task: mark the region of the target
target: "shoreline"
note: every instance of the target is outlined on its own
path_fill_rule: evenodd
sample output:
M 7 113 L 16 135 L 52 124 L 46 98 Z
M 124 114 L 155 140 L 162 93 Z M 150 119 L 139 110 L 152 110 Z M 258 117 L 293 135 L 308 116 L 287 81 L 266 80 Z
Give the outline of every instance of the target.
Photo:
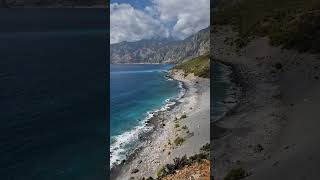
M 237 76 L 245 82 L 243 92 L 238 106 L 232 110 L 231 114 L 216 124 L 223 129 L 218 138 L 214 140 L 213 151 L 215 162 L 213 162 L 212 173 L 216 180 L 222 180 L 230 170 L 240 168 L 245 171 L 245 179 L 252 180 L 285 179 L 317 179 L 318 175 L 317 165 L 320 158 L 319 152 L 320 148 L 318 141 L 320 135 L 318 128 L 320 123 L 317 118 L 320 114 L 319 110 L 320 98 L 319 93 L 320 87 L 319 56 L 307 53 L 300 53 L 293 50 L 282 49 L 278 47 L 270 46 L 268 38 L 260 37 L 251 40 L 247 46 L 239 50 L 230 43 L 225 43 L 224 39 L 236 39 L 236 34 L 230 26 L 218 26 L 212 36 L 215 48 L 213 52 L 215 58 L 232 65 L 236 68 Z M 281 63 L 280 68 L 274 65 Z M 296 165 L 303 163 L 303 167 Z
M 194 118 L 192 118 L 194 113 L 198 113 L 203 116 L 205 112 L 201 112 L 203 105 L 197 103 L 202 103 L 203 99 L 198 99 L 202 97 L 201 93 L 206 93 L 207 97 L 209 94 L 209 79 L 199 78 L 192 75 L 185 77 L 180 73 L 171 71 L 170 77 L 182 83 L 182 85 L 185 90 L 184 94 L 169 111 L 158 114 L 149 122 L 155 127 L 153 131 L 146 135 L 143 144 L 140 149 L 135 152 L 131 157 L 120 165 L 117 166 L 111 170 L 111 179 L 126 179 L 144 177 L 156 177 L 156 173 L 160 166 L 172 162 L 174 157 L 180 157 L 185 154 L 188 156 L 195 154 L 195 151 L 198 152 L 204 143 L 198 140 L 201 144 L 193 143 L 191 139 L 200 136 L 195 134 L 194 130 L 201 126 L 203 128 L 207 128 L 207 133 L 210 133 L 210 125 L 203 125 L 203 122 L 197 125 L 193 123 Z M 185 139 L 185 140 L 181 146 L 174 145 L 174 139 L 177 135 Z M 207 123 L 209 124 L 209 97 L 206 98 L 208 105 Z M 187 117 L 184 119 L 180 119 L 184 113 Z M 179 121 L 179 128 L 175 128 L 177 121 Z M 210 142 L 209 136 L 208 134 L 206 142 Z M 181 127 L 187 127 L 185 129 Z M 201 139 L 205 139 L 202 136 Z
M 250 50 L 256 45 L 242 49 L 238 52 L 235 47 L 226 44 L 222 41 L 227 37 L 236 37 L 235 33 L 227 27 L 223 27 L 216 32 L 218 35 L 214 36 L 216 44 L 220 46 L 219 51 L 215 51 L 215 57 L 220 61 L 233 67 L 234 76 L 233 77 L 237 84 L 241 86 L 241 92 L 239 98 L 239 103 L 227 113 L 223 119 L 215 124 L 219 128 L 223 129 L 222 133 L 216 135 L 213 148 L 215 160 L 212 173 L 216 180 L 222 180 L 231 169 L 241 168 L 245 169 L 247 175 L 254 173 L 253 169 L 263 161 L 268 158 L 273 150 L 276 143 L 278 134 L 280 133 L 282 124 L 281 117 L 281 103 L 278 97 L 280 92 L 277 80 L 277 74 L 269 75 L 273 68 L 271 62 L 263 61 L 257 62 L 257 57 L 262 56 L 259 51 Z M 252 56 L 251 52 L 257 53 Z
M 227 116 L 231 115 L 233 111 L 240 103 L 242 96 L 245 91 L 246 85 L 244 80 L 239 75 L 238 69 L 237 68 L 234 64 L 222 61 L 223 60 L 213 59 L 214 63 L 219 64 L 221 64 L 230 68 L 231 72 L 231 73 L 227 75 L 228 80 L 230 85 L 229 89 L 226 92 L 226 97 L 222 100 L 221 104 L 222 103 L 226 106 L 227 110 L 219 117 L 214 119 L 210 119 L 214 121 L 211 123 L 214 124 L 223 119 Z
M 179 100 L 183 98 L 184 97 L 187 90 L 187 88 L 182 81 L 175 80 L 179 83 L 180 92 L 178 93 L 178 97 L 173 100 L 167 99 L 164 105 L 163 104 L 160 108 L 150 111 L 146 112 L 148 114 L 138 127 L 142 129 L 142 130 L 143 131 L 138 134 L 139 138 L 139 145 L 132 151 L 135 151 L 125 158 L 127 159 L 119 160 L 115 161 L 113 166 L 110 164 L 110 168 L 112 166 L 111 171 L 116 171 L 123 166 L 125 162 L 132 161 L 137 155 L 143 147 L 145 142 L 145 141 L 149 141 L 152 140 L 149 135 L 152 135 L 154 131 L 160 127 L 162 123 L 160 122 L 159 121 L 164 113 L 169 113 L 174 107 L 179 105 Z M 169 74 L 169 72 L 164 76 L 169 80 L 174 78 Z M 147 117 L 150 116 L 152 117 Z
M 232 94 L 228 94 L 226 98 L 224 99 L 228 99 L 230 97 L 235 100 L 233 102 L 229 103 L 224 100 L 223 99 L 223 103 L 228 107 L 228 110 L 220 117 L 216 119 L 211 120 L 211 125 L 210 123 L 211 131 L 211 141 L 213 141 L 223 137 L 230 133 L 230 129 L 219 126 L 219 122 L 224 120 L 225 119 L 229 116 L 233 116 L 232 115 L 241 104 L 243 100 L 244 92 L 245 92 L 248 85 L 246 84 L 237 67 L 237 65 L 217 59 L 213 59 L 214 63 L 219 63 L 224 65 L 230 67 L 232 72 L 231 73 L 228 78 L 229 78 L 230 82 L 232 83 L 231 88 L 235 88 L 234 89 Z M 212 157 L 214 157 L 214 153 L 212 153 Z M 214 169 L 213 166 L 212 169 Z
M 215 144 L 214 148 L 216 163 L 216 167 L 213 167 L 213 173 L 216 179 L 217 180 L 222 180 L 225 175 L 232 169 L 239 168 L 244 168 L 247 174 L 249 175 L 253 173 L 253 167 L 269 157 L 269 155 L 273 150 L 276 137 L 280 131 L 281 126 L 279 122 L 274 122 L 273 116 L 279 117 L 281 114 L 276 108 L 280 102 L 276 99 L 271 99 L 263 98 L 255 102 L 259 97 L 267 95 L 261 89 L 256 87 L 256 82 L 250 82 L 245 75 L 253 69 L 242 66 L 242 64 L 233 63 L 232 65 L 234 73 L 237 77 L 235 80 L 241 88 L 242 90 L 239 96 L 239 102 L 229 110 L 221 120 L 213 125 L 219 130 L 220 128 L 220 134 L 219 132 L 215 134 Z M 269 96 L 271 98 L 277 96 L 277 92 L 273 91 Z M 273 89 L 274 84 L 270 83 L 266 87 Z M 272 114 L 271 116 L 265 118 L 266 114 Z M 250 68 L 258 68 L 255 70 L 259 71 L 258 67 L 254 66 Z M 260 90 L 260 94 L 256 92 Z M 256 120 L 260 118 L 264 120 Z

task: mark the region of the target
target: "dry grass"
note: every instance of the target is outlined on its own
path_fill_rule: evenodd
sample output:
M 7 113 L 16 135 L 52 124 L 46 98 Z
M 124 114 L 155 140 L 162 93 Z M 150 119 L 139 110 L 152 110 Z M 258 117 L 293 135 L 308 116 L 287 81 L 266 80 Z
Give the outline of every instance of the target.
M 187 166 L 180 170 L 176 171 L 176 173 L 171 175 L 166 176 L 161 179 L 166 180 L 175 180 L 190 179 L 190 177 L 192 177 L 196 180 L 210 180 L 210 161 L 208 160 L 204 160 L 200 163 L 198 163 L 196 162 L 189 166 Z

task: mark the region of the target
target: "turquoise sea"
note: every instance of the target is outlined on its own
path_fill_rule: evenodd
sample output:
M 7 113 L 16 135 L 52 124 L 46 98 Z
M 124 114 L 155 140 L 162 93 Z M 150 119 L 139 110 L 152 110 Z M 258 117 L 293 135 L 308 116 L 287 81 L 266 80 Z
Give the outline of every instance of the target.
M 110 103 L 111 110 L 110 133 L 111 133 L 110 140 L 110 163 L 111 167 L 125 159 L 139 146 L 139 136 L 145 132 L 152 131 L 152 127 L 148 126 L 145 126 L 145 121 L 152 117 L 152 112 L 163 110 L 166 110 L 167 105 L 174 103 L 177 98 L 181 97 L 183 90 L 181 83 L 172 79 L 167 76 L 167 70 L 171 68 L 174 65 L 134 64 L 119 64 L 115 65 L 111 65 L 110 74 L 111 82 L 110 86 L 111 90 Z M 227 105 L 223 103 L 224 99 L 230 96 L 232 86 L 231 77 L 232 71 L 230 67 L 222 64 L 214 64 L 212 72 L 212 87 L 211 116 L 211 120 L 215 121 L 224 116 L 228 109 Z
M 152 117 L 152 112 L 166 110 L 167 105 L 172 104 L 179 97 L 182 90 L 181 84 L 167 76 L 167 70 L 174 66 L 169 64 L 164 65 L 160 64 L 117 64 L 111 65 L 110 74 L 110 101 L 111 113 L 110 124 L 110 152 L 110 165 L 119 163 L 129 155 L 139 144 L 139 135 L 148 131 L 152 130 L 150 126 L 145 126 L 145 121 Z

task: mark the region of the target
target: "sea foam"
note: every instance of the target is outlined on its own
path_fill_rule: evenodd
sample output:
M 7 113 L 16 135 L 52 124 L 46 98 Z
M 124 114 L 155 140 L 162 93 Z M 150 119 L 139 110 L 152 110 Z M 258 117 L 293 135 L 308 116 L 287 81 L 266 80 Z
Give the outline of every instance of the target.
M 142 137 L 142 135 L 151 131 L 155 128 L 152 124 L 147 123 L 150 119 L 154 117 L 156 113 L 163 112 L 170 110 L 176 103 L 179 100 L 183 97 L 186 91 L 187 90 L 183 87 L 183 83 L 179 81 L 178 86 L 180 90 L 179 94 L 174 98 L 169 98 L 164 101 L 162 106 L 159 108 L 152 111 L 147 112 L 144 119 L 138 123 L 140 124 L 134 127 L 134 128 L 119 135 L 115 136 L 112 138 L 112 142 L 110 146 L 110 168 L 121 163 L 122 161 L 127 159 L 134 151 L 136 149 L 141 145 L 141 141 L 140 137 Z M 168 77 L 167 76 L 167 80 L 172 78 Z

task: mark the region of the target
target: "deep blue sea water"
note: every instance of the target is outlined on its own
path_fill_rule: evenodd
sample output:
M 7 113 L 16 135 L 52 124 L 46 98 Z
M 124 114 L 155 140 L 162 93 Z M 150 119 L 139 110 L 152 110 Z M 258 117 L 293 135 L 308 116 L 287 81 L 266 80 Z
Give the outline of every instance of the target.
M 106 155 L 108 143 L 106 130 L 107 82 L 106 76 L 108 63 L 107 44 L 107 17 L 104 9 L 1 9 L 0 14 L 0 145 L 0 180 L 98 180 L 106 179 Z
M 110 104 L 111 108 L 110 130 L 111 136 L 111 162 L 109 163 L 119 162 L 127 156 L 138 144 L 138 138 L 139 134 L 148 129 L 144 125 L 144 121 L 151 116 L 150 112 L 162 109 L 167 103 L 175 100 L 180 95 L 181 89 L 178 82 L 167 77 L 167 70 L 174 65 L 148 64 L 126 64 L 118 65 L 116 64 L 111 66 L 110 78 L 111 80 L 110 84 L 111 92 L 111 100 Z

